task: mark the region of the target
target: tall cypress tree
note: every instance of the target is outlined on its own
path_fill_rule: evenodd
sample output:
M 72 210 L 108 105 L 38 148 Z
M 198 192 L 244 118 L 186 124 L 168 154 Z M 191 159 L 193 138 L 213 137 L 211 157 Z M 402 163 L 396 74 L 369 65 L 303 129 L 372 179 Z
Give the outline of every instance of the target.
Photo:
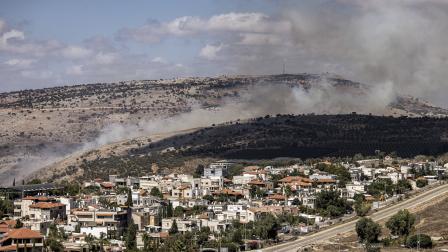
M 133 250 L 137 249 L 136 234 L 137 236 L 137 225 L 135 224 L 134 223 L 132 219 L 131 219 L 129 223 L 128 228 L 126 235 L 126 239 L 125 244 L 126 242 L 126 248 L 129 250 Z
M 127 197 L 126 206 L 131 207 L 133 206 L 132 195 L 132 191 L 130 188 L 128 191 Z

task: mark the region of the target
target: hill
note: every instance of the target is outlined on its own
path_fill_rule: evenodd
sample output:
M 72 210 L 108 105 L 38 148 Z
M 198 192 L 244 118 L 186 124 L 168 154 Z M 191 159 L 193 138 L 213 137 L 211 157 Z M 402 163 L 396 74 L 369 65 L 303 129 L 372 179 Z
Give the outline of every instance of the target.
M 346 157 L 360 154 L 373 156 L 377 150 L 387 153 L 395 152 L 400 157 L 412 157 L 418 155 L 437 155 L 448 152 L 448 118 L 433 118 L 427 117 L 417 118 L 348 114 L 346 115 L 282 115 L 261 117 L 242 122 L 238 121 L 206 128 L 165 138 L 132 148 L 122 155 L 116 155 L 87 160 L 77 167 L 70 167 L 74 172 L 67 176 L 66 170 L 51 174 L 51 180 L 64 178 L 69 179 L 75 171 L 82 170 L 79 180 L 92 179 L 98 177 L 105 177 L 109 174 L 132 175 L 140 175 L 151 172 L 151 166 L 157 164 L 161 171 L 170 172 L 174 168 L 180 168 L 189 162 L 208 159 L 238 159 L 242 160 L 269 159 L 284 157 L 306 158 L 325 157 Z
M 397 116 L 448 116 L 448 111 L 412 97 L 391 95 L 384 97 L 382 92 L 372 92 L 367 85 L 345 79 L 339 76 L 327 74 L 289 74 L 283 75 L 249 76 L 228 76 L 163 80 L 153 80 L 127 81 L 115 83 L 98 83 L 1 93 L 0 98 L 0 183 L 6 183 L 14 177 L 19 180 L 29 173 L 54 164 L 75 153 L 92 151 L 104 145 L 153 134 L 206 126 L 216 123 L 251 118 L 268 114 L 299 114 L 303 113 L 334 114 L 355 112 Z M 160 121 L 178 116 L 177 121 Z

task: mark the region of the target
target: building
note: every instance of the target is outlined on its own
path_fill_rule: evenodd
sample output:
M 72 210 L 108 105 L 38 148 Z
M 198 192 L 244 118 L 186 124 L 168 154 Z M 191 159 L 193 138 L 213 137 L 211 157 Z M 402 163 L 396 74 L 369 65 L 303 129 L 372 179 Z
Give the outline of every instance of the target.
M 162 231 L 168 232 L 171 228 L 175 220 L 179 232 L 191 232 L 194 230 L 198 229 L 198 226 L 196 220 L 190 219 L 170 218 L 166 218 L 162 219 Z
M 208 167 L 204 168 L 204 176 L 207 177 L 221 177 L 226 176 L 229 168 L 234 165 L 234 164 L 225 160 L 223 160 L 210 164 Z
M 0 241 L 0 251 L 37 251 L 35 252 L 43 251 L 43 246 L 44 238 L 39 232 L 28 229 L 22 228 L 20 229 L 13 229 L 6 233 L 4 237 Z
M 46 202 L 39 202 L 29 206 L 29 218 L 32 220 L 42 221 L 53 220 L 59 219 L 62 220 L 66 219 L 66 208 L 65 204 L 60 203 Z
M 114 237 L 123 235 L 125 229 L 126 229 L 128 221 L 130 214 L 128 217 L 128 211 L 116 211 L 104 209 L 90 209 L 88 210 L 76 210 L 70 215 L 69 222 L 80 224 L 81 228 L 86 227 L 90 227 L 90 230 L 93 230 L 93 227 L 106 227 L 107 237 Z M 100 228 L 103 232 L 105 230 Z
M 29 196 L 18 200 L 15 200 L 13 204 L 14 206 L 14 219 L 17 219 L 26 217 L 30 217 L 31 212 L 30 214 L 31 209 L 30 206 L 41 202 L 52 203 L 57 203 L 56 199 L 54 198 L 42 196 L 33 197 Z

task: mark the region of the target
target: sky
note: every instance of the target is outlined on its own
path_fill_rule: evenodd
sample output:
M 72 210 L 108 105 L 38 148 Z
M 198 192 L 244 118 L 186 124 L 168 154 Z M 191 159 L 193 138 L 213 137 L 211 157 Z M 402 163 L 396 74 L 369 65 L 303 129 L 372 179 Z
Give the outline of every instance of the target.
M 373 1 L 357 0 L 207 0 L 125 1 L 105 0 L 91 1 L 83 0 L 71 1 L 49 0 L 34 1 L 16 0 L 0 1 L 0 91 L 7 91 L 63 85 L 145 79 L 174 78 L 192 76 L 211 76 L 241 74 L 279 74 L 285 62 L 287 73 L 334 73 L 353 80 L 373 85 L 391 84 L 394 91 L 428 99 L 440 105 L 448 105 L 446 99 L 448 71 L 445 70 L 448 58 L 447 36 L 448 20 L 448 2 L 443 0 L 377 0 Z

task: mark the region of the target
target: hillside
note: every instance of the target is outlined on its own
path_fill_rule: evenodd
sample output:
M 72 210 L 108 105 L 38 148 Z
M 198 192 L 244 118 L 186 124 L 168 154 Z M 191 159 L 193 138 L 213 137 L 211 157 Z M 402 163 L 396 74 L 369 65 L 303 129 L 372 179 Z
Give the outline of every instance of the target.
M 380 150 L 386 153 L 396 152 L 401 157 L 411 157 L 422 154 L 427 155 L 437 155 L 448 152 L 448 118 L 428 118 L 388 117 L 351 114 L 347 115 L 282 115 L 252 119 L 246 122 L 235 122 L 201 129 L 169 137 L 137 147 L 133 147 L 125 154 L 87 160 L 77 167 L 71 167 L 73 173 L 67 174 L 65 169 L 58 172 L 53 170 L 50 180 L 65 178 L 69 179 L 77 171 L 82 170 L 80 180 L 107 176 L 107 174 L 136 175 L 151 172 L 151 166 L 157 164 L 161 171 L 170 172 L 173 167 L 181 168 L 189 162 L 213 158 L 224 159 L 269 159 L 283 157 L 309 158 L 320 157 L 347 157 L 360 153 L 364 155 L 375 155 L 376 150 Z M 182 170 L 188 172 L 192 171 L 190 166 L 190 170 Z
M 128 81 L 116 83 L 102 83 L 19 91 L 0 94 L 0 122 L 2 126 L 0 130 L 0 184 L 9 181 L 15 177 L 19 179 L 32 172 L 60 161 L 74 153 L 91 151 L 99 148 L 103 145 L 152 134 L 198 127 L 203 127 L 216 123 L 280 113 L 285 114 L 315 113 L 334 114 L 356 111 L 360 113 L 372 113 L 377 115 L 410 116 L 447 116 L 448 111 L 412 97 L 402 96 L 383 104 L 379 97 L 365 95 L 369 92 L 366 85 L 329 74 L 289 74 L 284 75 L 250 76 L 224 76 L 212 78 L 185 78 L 181 79 Z M 168 130 L 160 120 L 180 115 L 185 115 L 180 122 L 170 124 Z M 203 116 L 203 112 L 218 112 L 211 116 Z M 315 104 L 316 100 L 327 101 L 334 100 L 323 104 Z M 381 102 L 370 104 L 366 100 Z

